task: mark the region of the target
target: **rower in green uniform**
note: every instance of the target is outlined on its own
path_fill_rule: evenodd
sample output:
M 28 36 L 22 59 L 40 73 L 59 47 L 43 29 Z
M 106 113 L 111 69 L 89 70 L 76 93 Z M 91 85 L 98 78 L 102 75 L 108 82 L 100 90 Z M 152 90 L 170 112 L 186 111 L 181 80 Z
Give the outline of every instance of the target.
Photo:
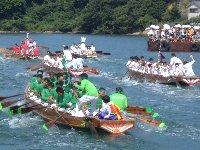
M 30 85 L 31 89 L 35 91 L 37 94 L 41 94 L 41 93 L 43 89 L 42 78 L 43 77 L 42 74 L 39 74 L 35 76 L 37 77 L 35 83 L 34 81 L 30 83 L 32 84 Z
M 121 87 L 117 87 L 116 90 L 116 92 L 111 95 L 110 94 L 110 99 L 113 103 L 119 107 L 121 111 L 123 111 L 127 108 L 128 104 L 128 102 L 127 98 L 123 93 L 123 89 Z
M 76 82 L 74 85 L 77 89 L 82 90 L 84 95 L 97 97 L 98 95 L 98 91 L 94 84 L 90 81 L 88 79 L 88 75 L 85 73 L 84 73 L 79 76 L 80 78 L 80 84 L 79 86 Z
M 75 107 L 75 106 L 77 102 L 76 98 L 74 97 L 70 90 L 68 92 L 64 91 L 62 87 L 57 87 L 56 92 L 57 92 L 57 96 L 56 101 L 59 107 L 63 108 L 70 107 Z
M 81 109 L 82 109 L 83 104 L 89 102 L 93 103 L 92 104 L 91 109 L 91 113 L 95 111 L 93 110 L 96 110 L 96 102 L 98 98 L 98 91 L 94 84 L 90 81 L 88 79 L 88 75 L 85 73 L 84 73 L 79 76 L 80 78 L 80 84 L 79 86 L 76 82 L 74 85 L 76 88 L 83 91 L 83 95 L 79 100 L 78 106 L 80 110 Z
M 100 89 L 99 87 L 98 94 L 98 98 L 96 103 L 96 107 L 97 109 L 102 107 L 103 99 L 104 96 L 106 96 L 106 91 L 102 86 Z
M 55 90 L 54 88 L 53 90 L 53 84 L 54 83 L 51 82 L 47 83 L 47 87 L 45 87 L 42 91 L 41 96 L 43 97 L 41 97 L 43 101 L 47 102 L 54 103 L 57 96 L 57 94 Z

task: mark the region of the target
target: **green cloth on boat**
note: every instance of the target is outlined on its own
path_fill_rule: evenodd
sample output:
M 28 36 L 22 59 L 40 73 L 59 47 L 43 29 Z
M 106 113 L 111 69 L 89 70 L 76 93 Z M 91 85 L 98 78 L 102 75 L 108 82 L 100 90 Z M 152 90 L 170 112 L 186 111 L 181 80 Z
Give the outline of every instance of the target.
M 113 93 L 115 94 L 110 95 L 110 101 L 111 101 L 120 108 L 120 110 L 124 111 L 127 107 L 128 105 L 128 101 L 126 96 L 122 94 L 118 93 Z
M 75 87 L 79 89 L 80 90 L 82 90 L 84 95 L 93 96 L 97 97 L 98 95 L 98 91 L 94 84 L 88 80 L 87 79 L 83 79 L 81 82 L 81 85 L 75 84 Z

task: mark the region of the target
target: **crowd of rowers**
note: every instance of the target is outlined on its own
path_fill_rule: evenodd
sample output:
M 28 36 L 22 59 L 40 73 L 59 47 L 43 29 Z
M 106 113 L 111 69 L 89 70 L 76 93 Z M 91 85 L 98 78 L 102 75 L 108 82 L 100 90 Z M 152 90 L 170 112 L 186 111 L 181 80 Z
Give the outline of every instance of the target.
M 39 55 L 39 49 L 38 49 L 36 41 L 34 41 L 28 37 L 29 32 L 28 34 L 27 32 L 27 36 L 20 44 L 20 45 L 15 44 L 15 45 L 10 48 L 11 49 L 13 54 L 17 55 L 21 55 L 27 57 L 38 57 Z
M 54 53 L 53 53 L 49 51 L 47 51 L 47 55 L 45 56 L 44 57 L 44 64 L 50 67 L 51 67 L 62 69 L 66 69 L 64 68 L 68 69 L 70 68 L 74 70 L 79 70 L 83 69 L 84 65 L 83 64 L 84 62 L 82 58 L 80 58 L 78 54 L 72 54 L 70 50 L 69 51 L 68 46 L 65 46 L 65 49 L 62 51 L 57 51 Z
M 71 52 L 71 53 L 80 55 L 84 55 L 88 56 L 95 55 L 96 53 L 95 49 L 96 49 L 94 45 L 92 44 L 88 46 L 86 45 L 85 40 L 86 42 L 86 37 L 81 37 L 81 42 L 78 44 L 73 43 L 69 48 Z
M 155 63 L 151 57 L 148 61 L 145 61 L 144 56 L 141 56 L 140 58 L 136 56 L 131 56 L 129 61 L 128 61 L 126 65 L 129 70 L 140 72 L 146 74 L 151 74 L 165 76 L 163 77 L 177 76 L 194 77 L 195 75 L 192 66 L 193 65 L 195 61 L 192 55 L 190 55 L 192 61 L 188 62 L 187 61 L 183 61 L 179 58 L 177 57 L 175 53 L 172 53 L 171 56 L 170 63 L 168 63 L 163 59 L 165 58 L 159 51 L 158 56 L 158 61 L 156 62 Z
M 151 40 L 160 40 L 171 41 L 182 40 L 195 41 L 200 39 L 200 26 L 183 25 L 177 24 L 173 26 L 169 27 L 171 26 L 167 24 L 164 24 L 161 28 L 161 26 L 152 25 L 148 28 L 145 29 L 148 30 L 149 30 L 147 34 Z
M 36 75 L 33 76 L 30 82 L 29 87 L 32 92 L 36 95 L 40 97 L 43 102 L 47 102 L 50 104 L 55 104 L 60 107 L 65 109 L 66 108 L 70 109 L 73 116 L 83 117 L 84 116 L 97 116 L 101 119 L 109 119 L 114 120 L 123 119 L 123 113 L 125 109 L 126 109 L 128 105 L 127 98 L 123 93 L 123 89 L 121 87 L 117 87 L 115 92 L 109 96 L 106 94 L 106 90 L 102 87 L 97 90 L 96 86 L 88 79 L 88 75 L 85 73 L 81 74 L 73 83 L 70 76 L 67 72 L 57 74 L 53 74 L 49 72 L 44 74 L 43 71 L 39 70 Z

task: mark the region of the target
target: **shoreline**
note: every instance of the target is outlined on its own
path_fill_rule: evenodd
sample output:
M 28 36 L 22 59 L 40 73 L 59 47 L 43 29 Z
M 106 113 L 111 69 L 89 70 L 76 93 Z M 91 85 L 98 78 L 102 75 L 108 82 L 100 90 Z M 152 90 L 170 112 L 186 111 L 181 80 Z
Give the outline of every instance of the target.
M 46 31 L 42 32 L 32 31 L 0 31 L 0 34 L 24 34 L 28 33 L 33 34 L 84 34 L 99 35 L 107 35 L 105 34 L 97 34 L 91 33 L 77 32 L 79 31 L 73 32 L 69 32 L 53 31 Z M 138 31 L 138 32 L 123 34 L 106 34 L 109 35 L 122 35 L 137 36 L 147 36 L 146 31 Z

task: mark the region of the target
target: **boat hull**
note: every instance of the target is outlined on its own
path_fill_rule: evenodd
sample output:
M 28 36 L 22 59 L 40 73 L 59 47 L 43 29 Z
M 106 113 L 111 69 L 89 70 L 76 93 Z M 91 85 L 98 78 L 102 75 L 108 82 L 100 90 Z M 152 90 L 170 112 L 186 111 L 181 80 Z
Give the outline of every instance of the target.
M 154 83 L 166 84 L 170 85 L 191 86 L 200 84 L 200 77 L 177 77 L 173 76 L 165 77 L 161 75 L 150 74 L 142 73 L 137 71 L 129 70 L 128 73 L 129 77 L 132 78 L 136 79 L 136 80 L 149 82 Z
M 157 40 L 158 41 L 150 40 L 148 42 L 148 51 L 157 51 L 161 50 L 159 51 L 170 52 L 200 52 L 200 42 L 193 42 L 184 40 L 184 41 L 179 40 L 175 41 L 168 41 L 170 42 L 163 41 L 161 42 Z
M 119 134 L 124 132 L 134 127 L 135 123 L 135 120 L 126 118 L 122 120 L 101 120 L 97 118 L 99 117 L 77 117 L 73 116 L 68 112 L 64 111 L 60 109 L 52 108 L 46 103 L 45 107 L 44 104 L 45 103 L 39 103 L 34 100 L 30 99 L 33 97 L 29 95 L 31 93 L 27 87 L 26 94 L 26 100 L 30 102 L 31 102 L 30 106 L 37 106 L 38 109 L 33 110 L 33 112 L 45 119 L 51 121 L 56 120 L 55 124 L 60 124 L 72 127 L 79 128 L 89 129 L 92 124 L 95 128 L 100 129 L 109 133 L 115 134 Z

